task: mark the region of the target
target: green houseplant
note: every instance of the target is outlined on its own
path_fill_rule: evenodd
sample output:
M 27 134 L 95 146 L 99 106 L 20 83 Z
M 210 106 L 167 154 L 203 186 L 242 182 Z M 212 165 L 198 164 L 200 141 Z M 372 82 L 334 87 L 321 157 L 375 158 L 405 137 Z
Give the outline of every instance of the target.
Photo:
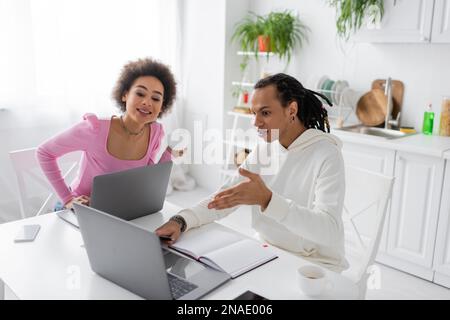
M 297 45 L 301 48 L 307 40 L 307 33 L 311 30 L 301 22 L 298 17 L 288 10 L 281 12 L 272 12 L 267 15 L 263 16 L 251 12 L 241 21 L 236 24 L 231 40 L 238 42 L 242 51 L 253 52 L 257 58 L 259 52 L 272 52 L 277 55 L 282 59 L 287 57 L 287 62 L 289 62 L 293 51 Z M 267 47 L 261 49 L 261 44 Z
M 265 18 L 252 12 L 249 12 L 246 17 L 235 25 L 235 29 L 231 39 L 231 41 L 237 41 L 242 51 L 253 52 L 257 55 L 259 49 L 257 40 L 259 35 L 263 35 L 265 30 Z
M 384 13 L 384 0 L 329 0 L 329 5 L 335 8 L 337 13 L 336 20 L 337 33 L 339 37 L 345 40 L 348 40 L 351 34 L 359 30 L 363 24 L 363 23 L 367 21 L 374 24 L 382 20 Z
M 307 35 L 310 29 L 301 22 L 298 17 L 293 15 L 290 11 L 285 11 L 283 12 L 272 12 L 265 18 L 264 29 L 264 33 L 269 39 L 269 46 L 271 51 L 278 55 L 280 59 L 286 58 L 288 63 L 290 62 L 291 56 L 296 46 L 300 48 L 308 41 Z
M 280 12 L 271 12 L 264 16 L 249 12 L 245 18 L 236 24 L 231 40 L 238 43 L 242 51 L 254 53 L 255 58 L 257 59 L 260 52 L 267 52 L 266 57 L 268 60 L 271 52 L 281 59 L 286 59 L 288 65 L 293 52 L 297 47 L 301 48 L 308 39 L 309 28 L 300 21 L 298 17 L 288 10 Z M 243 74 L 249 62 L 249 55 L 244 55 L 240 67 Z M 241 90 L 235 90 L 233 95 L 238 95 Z

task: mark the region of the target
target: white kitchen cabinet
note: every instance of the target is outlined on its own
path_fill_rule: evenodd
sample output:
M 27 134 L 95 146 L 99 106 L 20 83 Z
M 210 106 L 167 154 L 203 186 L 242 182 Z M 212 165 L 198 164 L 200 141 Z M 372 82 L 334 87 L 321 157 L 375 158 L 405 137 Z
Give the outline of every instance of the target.
M 387 250 L 388 256 L 383 262 L 391 266 L 429 280 L 433 280 L 433 272 L 432 268 L 442 186 L 445 160 L 444 159 L 412 153 L 396 151 L 395 178 L 391 204 Z
M 361 42 L 401 43 L 429 43 L 435 37 L 432 33 L 433 21 L 433 16 L 438 16 L 441 14 L 434 9 L 434 0 L 384 0 L 385 11 L 383 18 L 379 26 L 371 28 L 364 27 L 353 36 L 353 40 Z M 448 0 L 436 1 L 443 2 L 442 5 L 446 7 Z
M 383 148 L 373 147 L 367 144 L 349 143 L 345 142 L 343 145 L 342 151 L 345 163 L 345 164 L 384 174 L 385 175 L 392 176 L 394 172 L 395 151 Z
M 435 0 L 434 13 L 433 19 L 432 34 L 432 43 L 450 43 L 450 0 Z
M 435 253 L 433 268 L 435 271 L 434 282 L 450 288 L 450 160 L 446 160 L 446 164 L 444 182 L 442 192 L 438 227 L 436 240 Z
M 387 149 L 374 147 L 363 144 L 351 143 L 343 143 L 342 151 L 345 165 L 349 165 L 383 174 L 389 176 L 393 176 L 394 172 L 395 155 L 395 151 Z M 372 235 L 372 229 L 375 222 L 375 212 L 370 211 L 371 209 L 367 209 L 365 213 L 355 218 L 355 222 L 364 239 L 364 234 Z M 377 260 L 381 259 L 387 248 L 387 239 L 389 215 L 389 205 L 388 207 L 383 232 L 379 247 L 379 252 Z M 347 195 L 347 197 L 351 197 L 351 195 Z
M 380 24 L 379 28 L 362 28 L 354 37 L 355 41 L 370 42 L 398 43 L 407 42 L 429 42 L 431 38 L 433 15 L 434 0 L 385 0 L 385 11 L 384 16 Z
M 395 177 L 390 206 L 387 211 L 385 224 L 379 250 L 376 261 L 450 288 L 450 141 L 447 137 L 417 135 L 389 141 L 381 140 L 376 141 L 363 136 L 343 134 L 336 133 L 343 142 L 343 153 L 345 164 L 363 168 Z M 362 225 L 370 227 L 370 220 L 365 220 Z

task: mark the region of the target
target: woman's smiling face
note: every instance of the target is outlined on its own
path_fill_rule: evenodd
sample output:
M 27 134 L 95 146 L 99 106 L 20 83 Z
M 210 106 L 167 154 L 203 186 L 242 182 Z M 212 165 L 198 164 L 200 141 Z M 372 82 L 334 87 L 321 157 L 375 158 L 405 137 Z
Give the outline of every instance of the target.
M 129 91 L 121 98 L 126 104 L 127 115 L 133 119 L 136 123 L 148 123 L 156 121 L 157 118 L 161 111 L 163 102 L 164 92 L 163 84 L 156 77 L 150 76 L 144 76 L 136 79 L 133 83 Z

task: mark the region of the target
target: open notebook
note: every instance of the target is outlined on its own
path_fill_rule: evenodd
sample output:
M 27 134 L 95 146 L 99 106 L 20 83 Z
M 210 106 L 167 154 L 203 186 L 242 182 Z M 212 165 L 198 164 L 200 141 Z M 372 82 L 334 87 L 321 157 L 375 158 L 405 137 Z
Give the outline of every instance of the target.
M 212 223 L 196 229 L 189 230 L 180 237 L 177 242 L 170 246 L 170 247 L 195 259 L 215 269 L 226 272 L 233 278 L 235 278 L 277 257 L 269 247 L 265 247 L 260 243 L 256 241 L 237 234 L 226 228 L 216 223 Z

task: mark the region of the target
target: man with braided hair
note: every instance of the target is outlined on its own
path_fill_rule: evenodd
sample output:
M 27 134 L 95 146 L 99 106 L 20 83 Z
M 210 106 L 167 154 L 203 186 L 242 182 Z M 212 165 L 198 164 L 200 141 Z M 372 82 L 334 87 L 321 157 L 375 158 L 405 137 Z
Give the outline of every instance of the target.
M 330 134 L 327 112 L 318 96 L 331 105 L 327 98 L 317 92 L 304 88 L 300 82 L 291 76 L 280 73 L 262 79 L 256 84 L 251 103 L 255 118 L 254 125 L 265 142 L 259 144 L 249 155 L 239 169 L 239 174 L 231 178 L 214 194 L 193 207 L 182 210 L 168 222 L 157 229 L 156 234 L 172 237 L 169 244 L 177 240 L 182 232 L 224 217 L 242 205 L 252 205 L 252 226 L 265 241 L 335 271 L 341 271 L 347 268 L 348 264 L 345 258 L 342 213 L 345 188 L 344 166 L 341 150 L 342 144 L 338 138 Z M 276 157 L 278 164 L 274 170 L 266 170 L 265 164 L 260 158 L 260 154 L 270 154 L 271 160 Z

